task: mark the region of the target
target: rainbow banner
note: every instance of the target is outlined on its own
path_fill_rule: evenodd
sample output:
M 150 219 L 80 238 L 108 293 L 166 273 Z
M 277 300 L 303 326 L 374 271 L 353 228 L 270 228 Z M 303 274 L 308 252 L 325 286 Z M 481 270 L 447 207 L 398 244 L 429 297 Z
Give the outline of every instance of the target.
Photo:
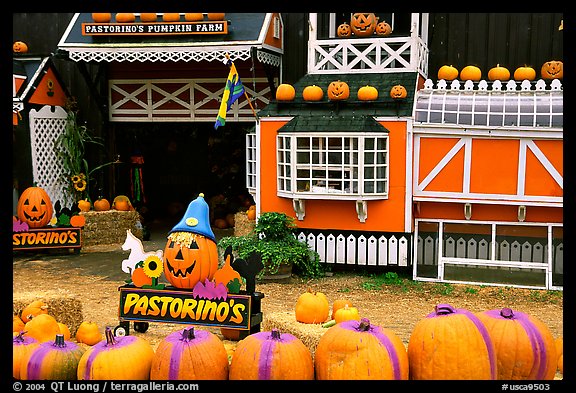
M 216 129 L 220 126 L 224 126 L 226 121 L 226 114 L 233 104 L 245 91 L 244 87 L 233 62 L 229 60 L 230 71 L 226 83 L 220 106 L 214 128 Z

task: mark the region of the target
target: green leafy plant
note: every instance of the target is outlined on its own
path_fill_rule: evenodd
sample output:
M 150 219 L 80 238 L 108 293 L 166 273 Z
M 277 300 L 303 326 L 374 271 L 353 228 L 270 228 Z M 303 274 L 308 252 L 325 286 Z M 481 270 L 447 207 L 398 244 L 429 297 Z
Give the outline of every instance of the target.
M 307 243 L 298 241 L 295 235 L 297 227 L 293 218 L 283 213 L 275 212 L 264 212 L 259 217 L 253 231 L 245 236 L 230 236 L 221 238 L 218 242 L 218 247 L 223 250 L 230 245 L 237 254 L 238 258 L 247 259 L 253 252 L 260 253 L 264 267 L 257 277 L 261 278 L 266 273 L 273 274 L 277 272 L 281 264 L 291 264 L 295 273 L 304 277 L 313 278 L 321 277 L 323 273 L 320 263 L 318 253 L 309 247 Z

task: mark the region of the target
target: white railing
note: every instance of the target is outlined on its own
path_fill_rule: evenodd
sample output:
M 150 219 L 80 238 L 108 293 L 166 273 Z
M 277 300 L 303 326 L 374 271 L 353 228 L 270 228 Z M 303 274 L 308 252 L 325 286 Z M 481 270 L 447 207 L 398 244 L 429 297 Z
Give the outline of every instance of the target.
M 308 73 L 312 74 L 379 73 L 404 72 L 419 72 L 426 78 L 428 70 L 428 48 L 422 39 L 417 37 L 399 37 L 387 38 L 345 38 L 313 40 L 308 43 Z

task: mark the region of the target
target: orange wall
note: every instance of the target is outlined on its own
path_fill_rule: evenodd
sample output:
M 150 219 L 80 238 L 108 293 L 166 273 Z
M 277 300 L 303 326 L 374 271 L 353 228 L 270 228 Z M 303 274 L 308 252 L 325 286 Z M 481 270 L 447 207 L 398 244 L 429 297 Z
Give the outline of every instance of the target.
M 296 220 L 299 228 L 322 229 L 404 232 L 406 180 L 406 122 L 397 121 L 381 122 L 390 132 L 389 143 L 389 197 L 385 200 L 367 201 L 367 220 L 363 223 L 359 222 L 354 200 L 305 200 L 305 216 L 303 221 Z M 273 211 L 283 212 L 292 217 L 296 217 L 290 198 L 277 197 L 277 173 L 276 141 L 277 131 L 287 121 L 275 121 L 261 120 L 260 163 L 260 212 Z

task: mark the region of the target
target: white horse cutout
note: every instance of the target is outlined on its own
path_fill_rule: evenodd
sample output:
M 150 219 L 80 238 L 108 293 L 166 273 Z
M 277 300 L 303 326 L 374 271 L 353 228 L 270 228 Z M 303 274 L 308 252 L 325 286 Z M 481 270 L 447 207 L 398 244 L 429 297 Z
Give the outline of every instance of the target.
M 131 230 L 128 228 L 126 239 L 122 246 L 122 250 L 129 250 L 131 251 L 127 259 L 122 261 L 122 271 L 126 273 L 130 273 L 135 269 L 135 265 L 147 257 L 151 255 L 157 255 L 161 260 L 163 256 L 163 250 L 159 250 L 150 252 L 144 252 L 143 246 L 139 238 L 132 234 Z

